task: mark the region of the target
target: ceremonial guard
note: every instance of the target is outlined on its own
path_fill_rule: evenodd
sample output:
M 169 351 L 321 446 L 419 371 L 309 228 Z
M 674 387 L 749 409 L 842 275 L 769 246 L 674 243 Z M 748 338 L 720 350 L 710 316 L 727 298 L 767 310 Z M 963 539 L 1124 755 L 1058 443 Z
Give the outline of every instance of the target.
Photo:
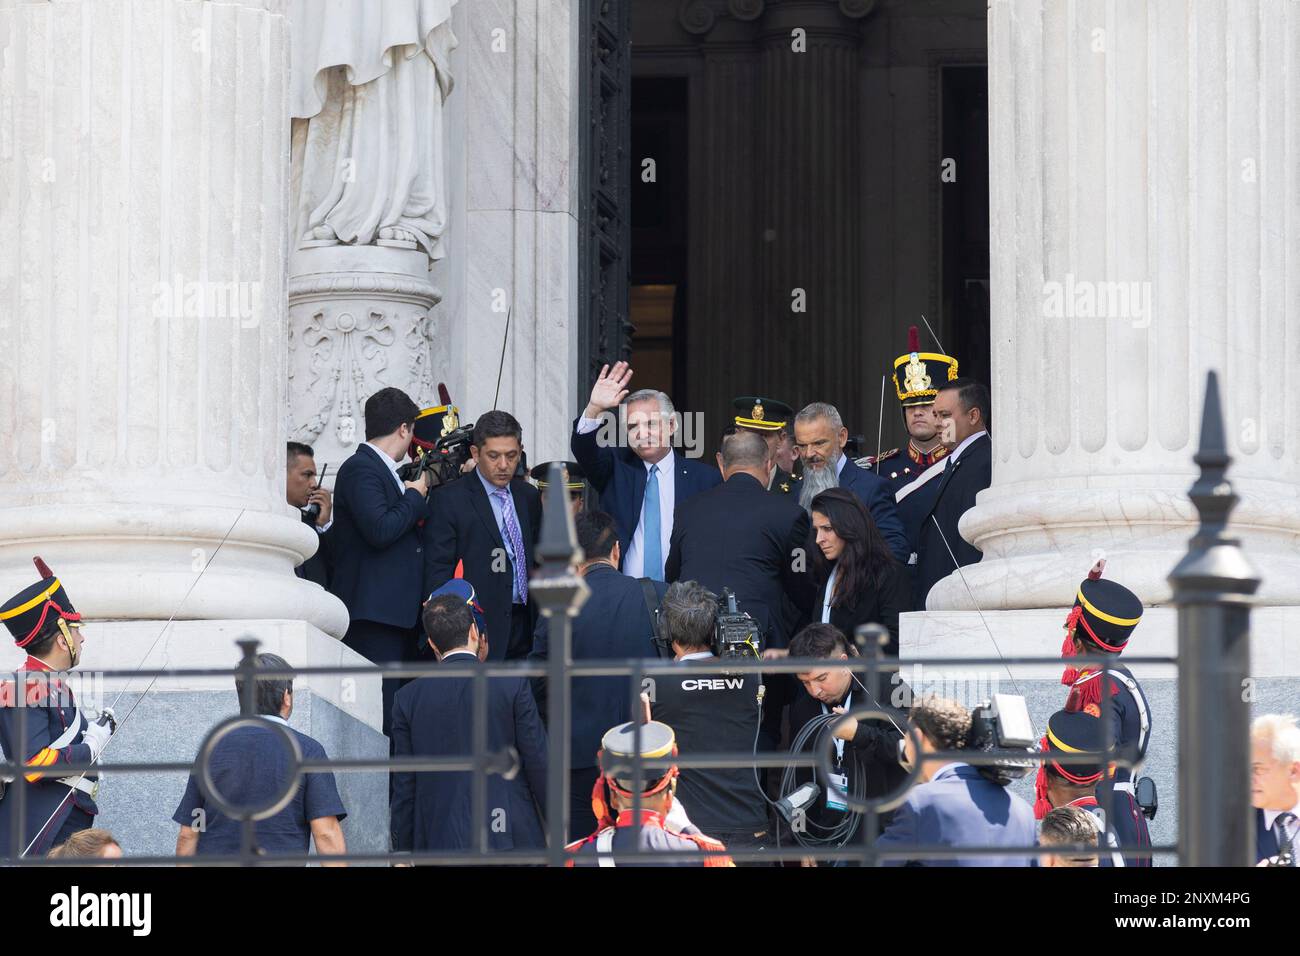
M 20 670 L 26 675 L 20 690 L 12 679 L 0 683 L 0 748 L 7 759 L 31 768 L 25 775 L 26 784 L 0 779 L 0 863 L 26 855 L 41 855 L 79 831 L 90 828 L 97 811 L 98 775 L 92 772 L 57 775 L 59 765 L 96 762 L 113 731 L 112 714 L 107 711 L 94 723 L 77 708 L 70 686 L 57 675 L 76 666 L 82 654 L 81 621 L 61 583 L 38 556 L 33 559 L 41 579 L 0 606 L 0 616 L 16 642 L 28 655 Z M 26 788 L 21 829 L 16 826 L 19 801 L 18 787 Z
M 920 352 L 918 328 L 912 325 L 909 330 L 909 352 L 895 359 L 894 376 L 897 397 L 900 402 L 909 439 L 905 449 L 895 449 L 857 460 L 858 465 L 874 472 L 887 481 L 894 493 L 918 479 L 931 466 L 945 458 L 949 450 L 940 440 L 939 423 L 932 411 L 939 383 L 958 378 L 958 361 L 953 357 L 933 352 Z
M 1107 827 L 1105 812 L 1096 795 L 1096 788 L 1104 777 L 1107 762 L 1101 752 L 1106 748 L 1097 704 L 1088 704 L 1083 711 L 1058 711 L 1050 716 L 1045 734 L 1040 742 L 1040 751 L 1044 759 L 1039 768 L 1036 784 L 1035 817 L 1042 821 L 1052 809 L 1069 806 L 1085 810 L 1096 829 L 1098 846 L 1110 850 L 1100 855 L 1100 866 L 1124 867 L 1128 865 L 1122 853 L 1117 852 L 1123 845 L 1112 827 Z M 1058 762 L 1059 755 L 1087 755 L 1083 762 Z
M 559 462 L 563 469 L 565 487 L 568 493 L 571 512 L 575 517 L 584 510 L 585 505 L 584 501 L 586 486 L 584 472 L 579 464 L 569 461 Z M 530 470 L 529 474 L 542 496 L 543 506 L 545 502 L 550 466 L 555 462 L 546 462 L 536 466 Z
M 1099 717 L 1110 723 L 1110 738 L 1118 755 L 1131 762 L 1133 767 L 1113 766 L 1097 786 L 1097 794 L 1105 806 L 1104 791 L 1111 790 L 1114 819 L 1110 822 L 1123 846 L 1151 846 L 1147 817 L 1156 814 L 1155 801 L 1145 806 L 1139 803 L 1137 790 L 1138 772 L 1149 743 L 1151 731 L 1151 711 L 1141 686 L 1125 666 L 1115 663 L 1103 678 L 1102 668 L 1093 663 L 1080 668 L 1067 666 L 1061 680 L 1070 689 L 1064 710 L 1078 713 L 1094 706 Z M 1066 659 L 1079 655 L 1119 657 L 1143 614 L 1143 603 L 1133 592 L 1116 582 L 1102 579 L 1105 562 L 1099 560 L 1078 589 L 1073 607 L 1066 620 L 1062 654 Z M 1151 866 L 1150 857 L 1129 858 L 1129 866 Z M 1144 779 L 1153 794 L 1154 784 Z
M 795 475 L 776 464 L 777 449 L 794 415 L 794 408 L 783 402 L 756 396 L 745 396 L 732 400 L 737 413 L 733 420 L 736 427 L 757 432 L 765 438 L 774 463 L 770 469 L 767 490 L 779 494 L 798 494 L 801 475 Z
M 641 757 L 647 760 L 677 755 L 675 736 L 670 726 L 654 720 L 640 725 L 630 722 L 612 728 L 603 736 L 598 760 L 601 771 L 592 794 L 592 808 L 598 822 L 596 833 L 568 845 L 568 866 L 615 866 L 613 854 L 640 852 L 648 855 L 642 860 L 623 865 L 647 865 L 729 867 L 734 865 L 720 842 L 698 832 L 674 798 L 678 775 L 678 767 L 646 769 L 641 791 L 639 828 L 635 815 L 634 782 L 630 764 L 634 757 L 639 729 Z M 650 854 L 673 851 L 698 853 L 698 857 L 678 855 L 659 861 L 649 859 Z

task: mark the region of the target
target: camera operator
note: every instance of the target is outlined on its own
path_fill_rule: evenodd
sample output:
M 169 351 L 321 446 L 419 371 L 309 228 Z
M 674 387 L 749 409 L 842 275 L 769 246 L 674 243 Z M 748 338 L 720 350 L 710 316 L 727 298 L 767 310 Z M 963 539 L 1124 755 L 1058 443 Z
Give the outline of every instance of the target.
M 343 643 L 375 663 L 411 660 L 415 655 L 416 631 L 424 591 L 424 554 L 417 523 L 426 516 L 427 472 L 412 481 L 402 481 L 397 474 L 400 459 L 404 457 L 412 439 L 418 407 L 400 388 L 384 388 L 368 398 L 364 408 L 366 439 L 340 468 L 335 485 L 333 526 L 330 531 L 332 564 L 330 590 L 346 604 L 351 621 Z M 393 697 L 401 681 L 389 677 L 383 680 L 383 734 L 389 735 Z
M 816 748 L 815 733 L 824 730 L 834 735 L 834 781 L 823 780 L 822 774 L 804 770 L 786 774 L 798 786 L 814 780 L 819 790 L 812 803 L 802 808 L 808 840 L 798 840 L 806 846 L 813 842 L 832 847 L 866 839 L 866 831 L 847 816 L 851 812 L 841 794 L 847 791 L 860 798 L 876 797 L 897 789 L 906 775 L 898 762 L 898 743 L 902 736 L 902 713 L 895 712 L 895 722 L 851 719 L 838 722 L 827 722 L 827 716 L 866 706 L 884 710 L 889 708 L 886 678 L 878 674 L 876 692 L 868 693 L 855 673 L 844 667 L 828 667 L 795 674 L 805 693 L 798 693 L 789 708 L 790 725 L 798 750 Z M 806 626 L 790 641 L 789 657 L 847 662 L 858 653 L 844 634 L 831 624 L 819 623 Z M 782 791 L 788 796 L 796 787 L 783 782 Z M 881 814 L 882 825 L 888 822 L 889 816 Z
M 1033 847 L 1036 843 L 1034 811 L 1024 800 L 982 775 L 976 767 L 957 760 L 925 760 L 920 763 L 919 784 L 913 787 L 876 844 L 881 850 L 920 845 L 942 845 L 956 847 Z M 964 706 L 953 700 L 932 697 L 914 704 L 908 717 L 920 736 L 921 750 L 918 754 L 911 734 L 904 737 L 904 762 L 910 768 L 926 754 L 967 749 L 972 729 L 972 715 Z M 885 865 L 962 866 L 1031 866 L 1032 856 L 971 855 L 956 859 L 886 860 Z
M 673 583 L 663 597 L 660 616 L 661 640 L 670 643 L 674 659 L 681 664 L 682 676 L 661 676 L 649 681 L 652 718 L 675 728 L 680 753 L 687 756 L 753 751 L 759 727 L 759 673 L 727 674 L 725 660 L 716 656 L 714 642 L 719 605 L 718 597 L 695 581 Z M 731 769 L 693 768 L 681 770 L 677 796 L 695 825 L 722 842 L 730 849 L 763 849 L 770 843 L 770 826 L 766 802 L 751 767 Z

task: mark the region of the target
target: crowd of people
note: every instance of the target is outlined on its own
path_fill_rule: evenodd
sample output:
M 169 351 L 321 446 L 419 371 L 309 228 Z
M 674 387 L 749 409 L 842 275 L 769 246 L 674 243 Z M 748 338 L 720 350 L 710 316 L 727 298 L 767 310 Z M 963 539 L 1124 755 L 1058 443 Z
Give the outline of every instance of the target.
M 895 361 L 895 385 L 909 437 L 906 447 L 862 457 L 835 406 L 814 400 L 800 409 L 764 396 L 740 397 L 711 463 L 679 452 L 677 410 L 660 390 L 630 391 L 633 370 L 624 362 L 602 369 L 573 428 L 564 474 L 588 597 L 572 621 L 572 660 L 674 659 L 681 668 L 633 689 L 626 677 L 577 677 L 570 684 L 568 848 L 573 865 L 610 865 L 636 849 L 670 863 L 762 865 L 773 848 L 797 847 L 803 865 L 851 865 L 872 843 L 886 864 L 1035 865 L 1058 865 L 1150 865 L 1148 819 L 1156 809 L 1139 770 L 1154 729 L 1145 694 L 1119 658 L 1143 613 L 1140 599 L 1096 566 L 1080 584 L 1065 625 L 1066 695 L 1027 765 L 1038 766 L 1034 806 L 1013 793 L 988 757 L 983 713 L 970 702 L 910 697 L 895 668 L 869 688 L 854 671 L 861 625 L 883 628 L 882 660 L 897 663 L 900 613 L 922 609 L 935 583 L 981 557 L 956 528 L 991 477 L 990 402 L 986 386 L 960 376 L 955 358 L 920 350 L 914 328 L 908 351 Z M 549 686 L 541 679 L 496 676 L 487 681 L 486 726 L 476 725 L 473 672 L 481 661 L 548 660 L 551 628 L 530 593 L 550 463 L 526 470 L 522 427 L 512 414 L 494 409 L 463 428 L 451 403 L 421 409 L 401 390 L 386 387 L 366 400 L 364 440 L 338 470 L 332 493 L 320 484 L 311 447 L 288 444 L 286 495 L 318 535 L 319 548 L 296 572 L 336 594 L 350 612 L 344 643 L 374 663 L 436 661 L 456 676 L 382 680 L 383 730 L 394 756 L 448 757 L 486 750 L 517 754 L 517 772 L 488 775 L 484 808 L 476 819 L 472 774 L 460 771 L 394 772 L 389 780 L 393 853 L 464 852 L 480 846 L 474 820 L 483 820 L 489 851 L 544 849 Z M 28 766 L 24 819 L 15 800 L 0 798 L 0 858 L 85 843 L 97 812 L 97 773 L 56 775 L 57 764 L 94 763 L 113 731 L 113 715 L 87 717 L 58 676 L 80 660 L 83 625 L 59 579 L 37 558 L 40 580 L 0 607 L 0 617 L 27 656 L 27 733 L 18 740 L 13 693 L 0 709 L 0 747 Z M 256 679 L 255 711 L 280 728 L 243 727 L 221 740 L 208 766 L 215 789 L 248 805 L 271 799 L 288 760 L 278 735 L 290 734 L 304 757 L 325 758 L 322 745 L 290 726 L 294 680 L 281 674 Z M 1261 860 L 1290 861 L 1300 801 L 1300 732 L 1289 718 L 1267 717 L 1256 723 L 1255 788 Z M 344 804 L 330 772 L 311 772 L 277 813 L 255 824 L 258 852 L 344 854 Z M 175 811 L 178 856 L 237 853 L 242 835 L 192 776 Z M 646 760 L 715 753 L 752 753 L 753 766 L 627 769 L 637 752 Z M 827 767 L 758 767 L 759 756 L 823 748 L 833 755 Z M 737 652 L 755 660 L 816 662 L 798 672 L 728 672 Z M 902 804 L 867 827 L 861 806 L 907 785 Z M 719 622 L 729 598 L 743 619 L 737 640 Z M 970 855 L 908 854 L 920 846 L 972 850 Z M 257 667 L 288 671 L 291 663 L 264 653 Z

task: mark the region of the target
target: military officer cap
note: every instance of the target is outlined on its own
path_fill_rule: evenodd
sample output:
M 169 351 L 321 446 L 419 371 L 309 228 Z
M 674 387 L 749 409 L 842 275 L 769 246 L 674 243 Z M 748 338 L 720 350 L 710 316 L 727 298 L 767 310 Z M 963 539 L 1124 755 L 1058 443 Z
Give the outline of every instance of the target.
M 75 609 L 60 581 L 38 555 L 33 560 L 41 579 L 23 590 L 0 606 L 0 618 L 9 630 L 19 648 L 25 647 L 57 626 L 66 633 L 67 625 L 80 627 L 81 616 Z
M 424 603 L 426 604 L 434 599 L 448 595 L 452 595 L 459 598 L 470 607 L 476 625 L 481 635 L 487 635 L 485 613 L 477 600 L 475 590 L 470 582 L 462 578 L 452 578 L 432 592 Z
M 1070 637 L 1078 637 L 1104 651 L 1119 653 L 1124 649 L 1143 612 L 1142 602 L 1132 591 L 1114 581 L 1091 577 L 1081 582 L 1074 605 L 1065 624 Z
M 421 451 L 432 451 L 439 440 L 460 427 L 458 408 L 451 403 L 422 409 L 415 419 L 412 440 L 407 453 L 414 459 L 418 458 Z
M 733 404 L 738 413 L 734 420 L 736 426 L 764 432 L 774 432 L 785 428 L 794 416 L 794 409 L 787 404 L 778 400 L 756 396 L 745 396 L 733 399 Z
M 927 404 L 935 402 L 940 383 L 958 378 L 958 362 L 956 358 L 937 352 L 920 352 L 918 327 L 910 326 L 908 352 L 896 358 L 894 364 L 894 375 L 897 396 L 904 407 Z
M 624 723 L 608 730 L 602 738 L 601 751 L 598 757 L 603 774 L 615 790 L 626 796 L 632 794 L 635 783 L 630 763 L 637 751 L 637 734 L 639 729 L 640 741 L 640 754 L 643 759 L 655 759 L 677 754 L 674 730 L 663 722 L 651 721 L 640 725 L 633 722 Z M 652 795 L 661 791 L 677 777 L 677 769 L 674 765 L 666 770 L 659 768 L 645 768 L 642 795 Z M 616 777 L 604 768 L 608 766 L 613 770 L 617 762 Z
M 1035 816 L 1041 820 L 1052 807 L 1047 799 L 1048 770 L 1072 785 L 1082 787 L 1094 785 L 1101 780 L 1106 768 L 1104 730 L 1098 705 L 1090 704 L 1082 711 L 1059 710 L 1051 715 L 1044 735 L 1040 742 L 1040 751 L 1043 759 L 1036 781 Z M 1081 761 L 1058 762 L 1056 758 L 1063 754 L 1085 755 L 1089 758 Z
M 550 465 L 558 463 L 564 470 L 564 481 L 566 489 L 571 493 L 577 493 L 582 491 L 584 487 L 585 472 L 577 462 L 561 461 L 559 462 L 545 462 L 531 469 L 529 473 L 535 482 L 539 490 L 545 491 L 549 484 L 549 475 Z

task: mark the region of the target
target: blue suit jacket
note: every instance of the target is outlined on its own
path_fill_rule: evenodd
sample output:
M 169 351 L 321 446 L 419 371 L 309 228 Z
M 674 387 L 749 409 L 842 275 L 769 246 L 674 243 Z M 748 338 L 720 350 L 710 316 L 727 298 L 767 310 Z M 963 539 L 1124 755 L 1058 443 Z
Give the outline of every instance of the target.
M 1034 847 L 1037 842 L 1033 811 L 1024 800 L 981 776 L 974 766 L 959 764 L 942 767 L 929 782 L 913 788 L 902 805 L 896 810 L 893 821 L 876 842 L 879 849 L 902 849 L 910 845 L 943 845 L 957 847 Z M 992 856 L 971 856 L 948 860 L 930 859 L 914 863 L 929 866 L 1030 866 L 1034 857 L 1031 853 L 1024 855 Z M 907 865 L 909 861 L 891 858 L 885 865 Z
M 653 627 L 640 582 L 607 566 L 595 565 L 584 575 L 591 592 L 573 623 L 571 657 L 574 662 L 634 658 L 658 658 L 657 647 L 652 643 Z M 617 677 L 573 678 L 571 685 L 571 766 L 576 769 L 596 767 L 596 754 L 603 736 L 610 728 L 632 719 L 629 678 Z M 530 659 L 544 662 L 549 656 L 549 620 L 542 617 L 537 627 Z M 535 695 L 544 717 L 546 704 L 545 681 L 533 680 Z M 652 582 L 656 595 L 661 599 L 668 586 L 662 582 Z
M 839 486 L 852 491 L 868 510 L 894 556 L 899 562 L 906 566 L 913 550 L 896 509 L 894 496 L 888 481 L 859 466 L 850 457 L 846 459 L 839 476 Z
M 520 773 L 509 781 L 497 774 L 486 775 L 489 843 L 491 849 L 544 848 L 544 831 L 537 805 L 545 803 L 547 738 L 526 679 L 513 677 L 487 679 L 487 748 L 495 752 L 513 746 L 521 761 Z M 478 661 L 470 654 L 456 654 L 444 659 L 442 666 L 464 667 L 466 677 L 419 678 L 397 691 L 391 723 L 395 755 L 446 756 L 473 754 L 473 684 L 471 674 Z M 468 848 L 473 845 L 472 772 L 394 773 L 391 814 L 392 842 L 394 850 L 440 850 Z M 496 808 L 505 811 L 498 825 L 491 812 Z
M 575 419 L 571 439 L 571 449 L 575 459 L 582 466 L 587 478 L 600 495 L 601 508 L 614 518 L 622 555 L 626 555 L 633 535 L 640 520 L 646 485 L 646 467 L 631 449 L 626 447 L 603 447 L 598 444 L 599 429 L 587 434 L 579 434 L 577 430 L 580 419 Z M 691 496 L 721 483 L 721 475 L 714 466 L 699 460 L 685 458 L 675 452 L 675 508 Z M 664 515 L 663 520 L 672 521 L 671 516 Z
M 369 446 L 361 445 L 339 470 L 334 490 L 334 523 L 329 532 L 332 562 L 330 590 L 346 604 L 351 620 L 363 620 L 404 628 L 415 627 L 423 598 L 424 554 L 417 523 L 426 516 L 426 500 L 412 488 L 400 492 L 389 468 Z

